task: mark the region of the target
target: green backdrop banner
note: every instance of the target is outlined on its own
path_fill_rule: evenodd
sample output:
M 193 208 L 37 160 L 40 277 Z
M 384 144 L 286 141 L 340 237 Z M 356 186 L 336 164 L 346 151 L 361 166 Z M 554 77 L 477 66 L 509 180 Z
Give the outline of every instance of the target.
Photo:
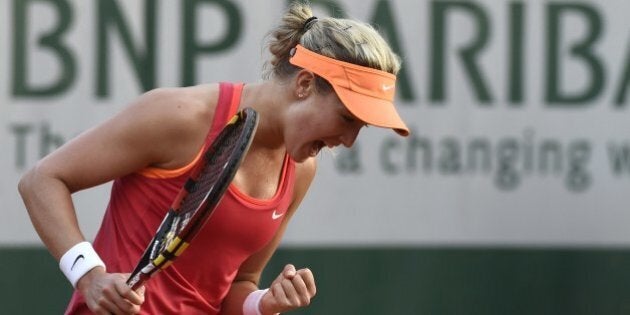
M 307 266 L 312 269 L 318 282 L 318 293 L 309 308 L 290 314 L 404 315 L 427 314 L 531 315 L 630 314 L 630 297 L 628 290 L 630 279 L 630 250 L 610 249 L 512 249 L 490 248 L 338 248 L 334 249 L 318 248 L 303 249 L 282 248 L 273 258 L 264 275 L 262 283 L 268 285 L 285 263 L 293 263 L 299 267 Z M 2 314 L 61 314 L 70 295 L 71 288 L 48 253 L 41 248 L 2 248 L 0 252 L 0 272 L 3 276 L 0 286 L 0 294 L 3 306 Z
M 284 241 L 290 246 L 431 246 L 448 245 L 477 246 L 630 246 L 629 212 L 630 164 L 630 33 L 628 0 L 511 1 L 505 0 L 313 0 L 315 15 L 351 17 L 374 24 L 404 61 L 398 77 L 396 99 L 400 112 L 413 132 L 407 139 L 376 127 L 364 130 L 352 149 L 322 154 L 316 180 L 289 228 Z M 18 179 L 42 157 L 85 130 L 108 119 L 148 89 L 224 81 L 258 82 L 266 53 L 262 46 L 267 31 L 277 23 L 288 1 L 210 0 L 182 1 L 135 0 L 0 0 L 0 127 L 0 142 L 5 154 L 0 155 L 0 200 L 4 207 L 0 230 L 0 246 L 40 245 L 16 190 Z M 109 185 L 76 194 L 74 198 L 82 229 L 88 240 L 94 237 L 107 202 Z

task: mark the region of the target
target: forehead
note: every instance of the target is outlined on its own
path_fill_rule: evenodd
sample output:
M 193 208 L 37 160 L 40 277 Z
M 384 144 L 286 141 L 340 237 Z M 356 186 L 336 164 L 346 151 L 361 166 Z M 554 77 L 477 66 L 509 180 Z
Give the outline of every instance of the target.
M 346 115 L 358 121 L 362 121 L 360 119 L 353 114 L 348 109 L 339 98 L 336 94 L 337 93 L 332 92 L 331 94 L 334 94 L 334 97 L 336 101 L 336 107 L 337 111 L 341 114 Z
M 368 124 L 350 112 L 345 105 L 341 102 L 339 98 L 335 96 L 336 101 L 335 104 L 335 112 L 340 115 L 346 116 L 354 120 L 354 124 L 352 125 L 363 126 L 368 125 Z M 332 93 L 330 94 L 334 94 L 336 93 Z
M 320 99 L 331 112 L 335 114 L 348 116 L 359 122 L 363 122 L 357 117 L 351 113 L 343 103 L 334 90 L 327 93 L 319 93 Z M 323 104 L 319 104 L 319 108 L 321 111 L 321 105 L 325 105 Z
M 330 105 L 331 108 L 341 113 L 351 114 L 347 108 L 343 103 L 334 90 L 332 91 L 321 95 L 323 99 L 323 101 Z

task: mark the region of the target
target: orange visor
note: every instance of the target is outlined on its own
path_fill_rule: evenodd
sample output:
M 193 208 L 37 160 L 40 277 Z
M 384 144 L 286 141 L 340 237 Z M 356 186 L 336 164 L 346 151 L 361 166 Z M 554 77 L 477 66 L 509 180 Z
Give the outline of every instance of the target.
M 405 137 L 409 134 L 409 130 L 398 114 L 393 103 L 395 92 L 395 86 L 396 76 L 387 72 L 342 61 L 318 54 L 305 48 L 298 44 L 291 52 L 290 63 L 313 72 L 326 80 L 331 84 L 340 100 L 351 113 L 365 123 L 379 127 L 390 128 Z

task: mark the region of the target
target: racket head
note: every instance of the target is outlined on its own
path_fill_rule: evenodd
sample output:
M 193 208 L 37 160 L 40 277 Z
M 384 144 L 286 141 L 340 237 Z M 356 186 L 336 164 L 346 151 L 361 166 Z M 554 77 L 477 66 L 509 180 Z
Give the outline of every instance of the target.
M 195 236 L 205 224 L 232 181 L 246 154 L 253 140 L 257 127 L 259 118 L 257 112 L 250 108 L 246 108 L 235 114 L 232 118 L 213 141 L 203 154 L 203 158 L 195 165 L 189 177 L 176 197 L 154 236 L 127 282 L 134 290 L 139 287 L 158 271 L 167 268 L 186 249 Z

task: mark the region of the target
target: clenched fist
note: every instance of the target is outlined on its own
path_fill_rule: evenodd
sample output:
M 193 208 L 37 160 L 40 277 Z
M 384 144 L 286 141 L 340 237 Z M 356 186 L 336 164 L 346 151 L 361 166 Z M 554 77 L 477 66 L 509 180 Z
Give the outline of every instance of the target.
M 268 291 L 263 297 L 261 301 L 260 308 L 262 314 L 273 314 L 290 311 L 300 307 L 309 306 L 311 299 L 316 295 L 316 287 L 314 277 L 310 269 L 306 268 L 298 270 L 292 265 L 288 263 L 280 274 L 272 283 Z

